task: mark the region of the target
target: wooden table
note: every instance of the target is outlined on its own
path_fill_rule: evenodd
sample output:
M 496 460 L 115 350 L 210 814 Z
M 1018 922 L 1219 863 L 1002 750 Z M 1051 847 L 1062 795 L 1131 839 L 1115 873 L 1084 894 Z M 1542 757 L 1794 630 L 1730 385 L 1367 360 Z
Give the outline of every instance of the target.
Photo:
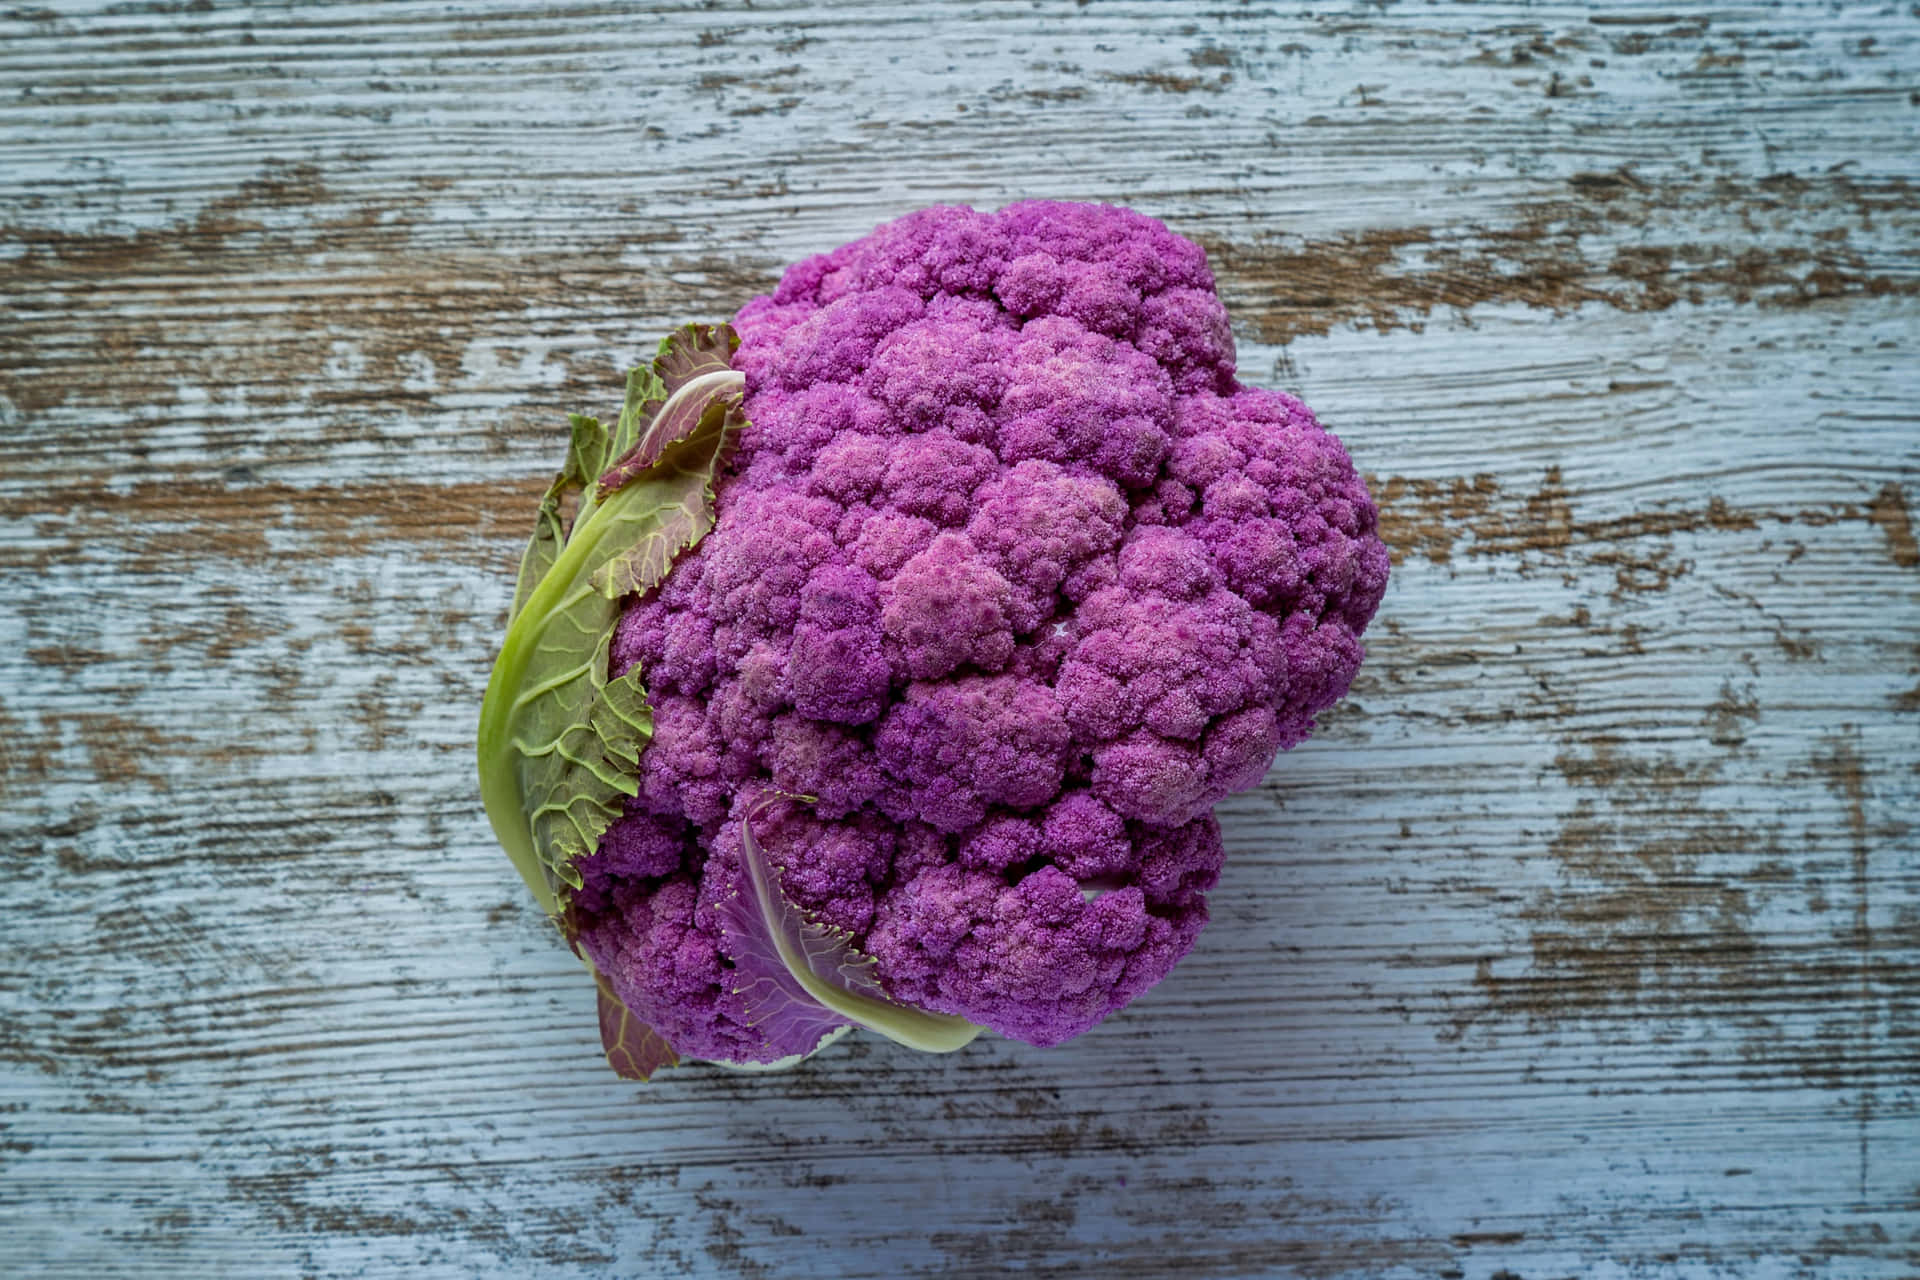
M 1000 3 L 497 6 L 397 3 L 239 7 L 197 2 L 12 8 L 0 16 L 0 631 L 0 1272 L 16 1276 L 573 1275 L 764 1277 L 1903 1277 L 1920 1268 L 1920 491 L 1920 10 L 1889 6 Z M 1397 568 L 1353 696 L 1257 790 L 1222 806 L 1231 858 L 1202 944 L 1169 981 L 1088 1036 L 1049 1052 L 993 1038 L 935 1060 L 863 1036 L 777 1078 L 688 1067 L 635 1087 L 600 1061 L 590 989 L 493 844 L 476 800 L 470 740 L 518 549 L 566 412 L 613 406 L 620 372 L 677 321 L 726 316 L 792 261 L 932 201 L 994 206 L 1029 193 L 1130 202 L 1208 245 L 1235 320 L 1244 377 L 1301 393 L 1345 439 L 1383 500 Z

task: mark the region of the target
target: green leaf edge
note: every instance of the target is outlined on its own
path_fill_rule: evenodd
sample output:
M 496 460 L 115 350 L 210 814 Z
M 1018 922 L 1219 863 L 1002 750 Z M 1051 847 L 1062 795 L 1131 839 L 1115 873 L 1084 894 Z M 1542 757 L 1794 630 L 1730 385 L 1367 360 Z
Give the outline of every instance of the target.
M 574 823 L 578 835 L 562 848 L 541 850 L 531 825 L 546 807 L 529 814 L 517 767 L 525 755 L 510 731 L 544 627 L 594 596 L 600 603 L 591 630 L 598 632 L 597 650 L 584 661 L 596 692 L 584 720 L 564 728 L 555 743 L 582 728 L 606 747 L 605 754 L 633 765 L 652 728 L 635 723 L 646 698 L 636 670 L 608 681 L 606 663 L 620 598 L 630 591 L 648 589 L 677 557 L 712 527 L 713 479 L 740 433 L 737 394 L 711 404 L 689 439 L 667 450 L 652 474 L 622 488 L 579 519 L 537 585 L 526 596 L 511 623 L 484 696 L 476 744 L 483 802 L 497 838 L 547 914 L 557 916 L 562 906 L 554 881 L 578 888 L 579 877 L 572 864 L 590 851 L 617 813 Z M 657 493 L 647 478 L 674 479 L 696 470 L 705 472 L 704 507 L 682 526 L 669 549 L 657 548 L 649 537 L 607 553 L 602 545 L 609 531 L 619 529 L 628 506 L 643 506 Z M 570 756 L 614 790 L 630 796 L 638 788 L 635 778 L 605 776 L 594 764 Z M 706 434 L 716 432 L 706 467 L 688 467 L 685 455 L 707 446 Z M 622 720 L 637 730 L 631 738 L 617 727 Z

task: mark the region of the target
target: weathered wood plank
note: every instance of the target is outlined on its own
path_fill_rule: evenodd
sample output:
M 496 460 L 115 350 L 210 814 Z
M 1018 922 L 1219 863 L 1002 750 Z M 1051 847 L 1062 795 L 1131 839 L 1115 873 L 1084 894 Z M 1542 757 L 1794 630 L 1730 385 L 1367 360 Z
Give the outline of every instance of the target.
M 59 5 L 0 17 L 0 512 L 0 688 L 0 1270 L 25 1274 L 525 1274 L 1274 1276 L 1909 1276 L 1920 1263 L 1920 551 L 1920 297 L 1920 17 L 1861 5 L 1684 6 L 1616 14 L 1567 5 L 1299 7 L 1052 3 L 707 7 Z M 470 779 L 471 730 L 526 518 L 566 410 L 610 403 L 620 371 L 674 322 L 726 314 L 791 261 L 931 200 L 994 204 L 1034 191 L 1134 202 L 1209 244 L 1251 379 L 1297 390 L 1341 432 L 1385 502 L 1397 573 L 1353 697 L 1257 791 L 1222 808 L 1233 856 L 1201 947 L 1164 986 L 1085 1038 L 1048 1053 L 993 1039 L 937 1062 L 855 1039 L 792 1075 L 752 1079 L 691 1067 L 635 1090 L 599 1064 L 590 991 L 491 846 Z

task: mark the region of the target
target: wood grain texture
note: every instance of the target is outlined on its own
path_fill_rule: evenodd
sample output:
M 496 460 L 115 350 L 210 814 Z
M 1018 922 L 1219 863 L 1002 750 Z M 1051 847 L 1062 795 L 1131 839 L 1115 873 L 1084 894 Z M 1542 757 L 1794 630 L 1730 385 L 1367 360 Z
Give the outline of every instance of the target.
M 43 1276 L 490 1275 L 1309 1277 L 1910 1277 L 1920 1271 L 1920 204 L 1920 10 L 1887 5 L 1256 4 L 232 5 L 197 2 L 9 8 L 0 23 L 0 858 L 0 1273 Z M 930 201 L 995 205 L 1026 194 L 1116 199 L 1205 242 L 1237 325 L 1243 377 L 1301 393 L 1376 479 L 1397 566 L 1355 694 L 1257 790 L 1222 807 L 1231 858 L 1202 944 L 1169 981 L 1088 1036 L 1051 1052 L 990 1038 L 938 1061 L 859 1037 L 782 1077 L 683 1067 L 636 1088 L 599 1061 L 592 986 L 543 925 L 484 826 L 471 774 L 471 734 L 521 538 L 569 410 L 611 406 L 621 370 L 676 322 L 727 315 L 789 262 Z

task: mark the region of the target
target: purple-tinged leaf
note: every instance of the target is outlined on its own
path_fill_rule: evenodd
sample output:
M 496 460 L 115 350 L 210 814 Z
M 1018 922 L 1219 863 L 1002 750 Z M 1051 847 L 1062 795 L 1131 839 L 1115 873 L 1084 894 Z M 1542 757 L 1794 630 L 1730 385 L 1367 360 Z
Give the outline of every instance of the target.
M 690 323 L 676 330 L 661 341 L 652 367 L 669 396 L 692 380 L 707 374 L 730 369 L 732 355 L 739 345 L 739 336 L 730 324 L 711 325 Z
M 632 1014 L 611 988 L 605 977 L 596 972 L 599 1023 L 602 1043 L 608 1062 L 620 1077 L 644 1082 L 659 1068 L 676 1065 L 680 1058 L 664 1038 Z
M 860 1025 L 914 1048 L 935 1052 L 951 1052 L 973 1039 L 981 1029 L 965 1020 L 897 1004 L 886 995 L 875 974 L 876 960 L 855 947 L 852 935 L 810 917 L 782 893 L 778 870 L 752 835 L 752 821 L 777 799 L 805 799 L 771 791 L 748 803 L 741 818 L 741 888 L 720 906 L 724 949 L 735 962 L 733 990 L 744 999 L 751 1024 L 765 1037 L 768 1046 L 784 1054 L 810 1053 L 826 1035 L 849 1024 Z
M 730 367 L 729 359 L 739 339 L 730 326 L 687 325 L 664 340 L 645 382 L 630 381 L 629 410 L 623 414 L 613 457 L 599 476 L 595 494 L 599 501 L 649 471 L 669 447 L 697 431 L 712 402 L 738 396 L 744 387 L 744 376 Z M 651 388 L 643 394 L 664 397 L 633 406 L 636 385 Z

